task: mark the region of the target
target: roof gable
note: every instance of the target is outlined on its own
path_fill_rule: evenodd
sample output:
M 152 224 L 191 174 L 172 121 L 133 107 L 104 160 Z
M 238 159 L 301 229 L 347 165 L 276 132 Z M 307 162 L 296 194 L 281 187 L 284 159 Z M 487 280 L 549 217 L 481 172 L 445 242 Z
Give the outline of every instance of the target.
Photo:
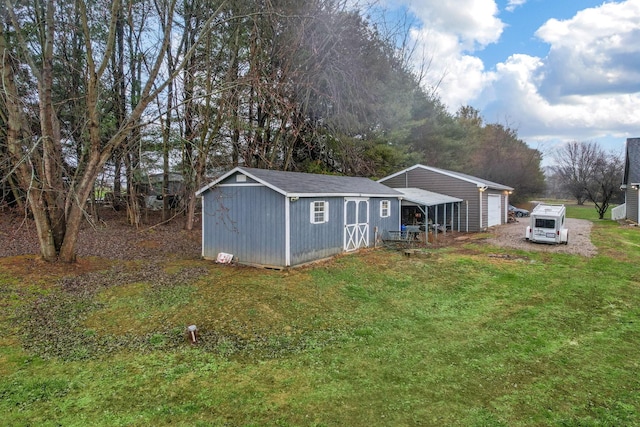
M 627 138 L 626 143 L 625 168 L 624 170 L 623 185 L 630 184 L 636 184 L 640 183 L 640 138 Z
M 511 187 L 473 176 L 457 172 L 442 169 L 418 164 L 415 165 L 377 181 L 379 182 L 383 182 L 389 179 L 416 169 L 421 169 L 445 175 L 457 179 L 474 184 L 479 188 L 486 187 L 491 189 L 511 191 L 514 189 Z
M 290 197 L 295 196 L 309 197 L 316 196 L 361 196 L 402 197 L 401 193 L 369 178 L 304 173 L 241 167 L 236 167 L 219 178 L 196 192 L 198 196 L 235 173 L 242 173 L 277 192 Z

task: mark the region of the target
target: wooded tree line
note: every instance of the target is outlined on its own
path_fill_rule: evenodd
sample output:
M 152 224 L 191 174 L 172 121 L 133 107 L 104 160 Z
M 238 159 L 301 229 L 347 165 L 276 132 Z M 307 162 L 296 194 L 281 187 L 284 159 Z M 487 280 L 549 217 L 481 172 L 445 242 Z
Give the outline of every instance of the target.
M 347 0 L 77 0 L 65 3 L 52 0 L 1 0 L 0 15 L 1 92 L 0 97 L 0 188 L 34 216 L 44 259 L 73 262 L 78 233 L 99 177 L 108 169 L 115 197 L 125 197 L 129 221 L 136 226 L 141 221 L 138 189 L 148 173 L 144 157 L 151 152 L 159 154 L 166 191 L 171 168 L 184 174 L 186 189 L 186 228 L 193 227 L 196 202 L 193 193 L 213 175 L 239 164 L 253 167 L 364 176 L 378 178 L 418 162 L 474 175 L 512 186 L 523 199 L 542 190 L 544 185 L 540 151 L 529 148 L 509 125 L 485 123 L 478 110 L 466 105 L 453 115 L 412 69 L 407 47 L 397 44 L 403 38 L 375 24 Z M 180 153 L 178 165 L 170 164 L 171 153 Z

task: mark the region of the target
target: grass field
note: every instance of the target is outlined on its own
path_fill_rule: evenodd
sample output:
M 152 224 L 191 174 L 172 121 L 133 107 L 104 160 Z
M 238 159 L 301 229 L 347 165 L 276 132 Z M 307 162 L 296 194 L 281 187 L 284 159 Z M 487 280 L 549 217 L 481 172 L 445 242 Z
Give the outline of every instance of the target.
M 640 230 L 597 219 L 594 207 L 568 207 L 569 216 L 594 220 L 592 239 L 600 253 L 592 258 L 501 249 L 473 240 L 461 246 L 427 250 L 414 258 L 386 250 L 367 251 L 311 267 L 284 272 L 219 266 L 199 260 L 169 260 L 161 265 L 86 260 L 89 272 L 74 277 L 52 268 L 40 274 L 32 257 L 0 259 L 0 405 L 1 425 L 74 426 L 563 426 L 640 426 Z M 184 331 L 189 324 L 197 324 L 200 333 L 198 345 L 189 344 Z

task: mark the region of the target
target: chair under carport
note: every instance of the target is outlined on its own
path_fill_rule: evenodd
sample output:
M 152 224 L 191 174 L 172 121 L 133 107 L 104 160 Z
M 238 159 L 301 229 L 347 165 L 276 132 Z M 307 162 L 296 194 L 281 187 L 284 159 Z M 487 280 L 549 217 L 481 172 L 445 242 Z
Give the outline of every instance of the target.
M 404 194 L 401 202 L 402 210 L 402 223 L 406 228 L 407 231 L 414 231 L 415 227 L 419 227 L 423 231 L 432 231 L 436 237 L 439 232 L 445 233 L 449 230 L 453 230 L 462 231 L 461 206 L 463 200 L 458 198 L 429 191 L 417 188 L 396 188 L 394 189 Z

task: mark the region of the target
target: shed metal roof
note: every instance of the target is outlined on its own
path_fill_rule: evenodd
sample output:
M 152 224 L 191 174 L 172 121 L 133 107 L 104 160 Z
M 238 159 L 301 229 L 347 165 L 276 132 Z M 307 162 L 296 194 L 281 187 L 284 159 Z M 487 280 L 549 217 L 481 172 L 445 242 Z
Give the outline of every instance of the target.
M 451 203 L 463 202 L 463 200 L 458 198 L 429 191 L 417 188 L 397 188 L 395 189 L 404 194 L 404 200 L 423 206 L 433 206 Z
M 427 166 L 419 164 L 413 166 L 379 180 L 379 182 L 383 182 L 389 179 L 415 169 L 423 169 L 438 173 L 458 179 L 474 184 L 478 187 L 487 187 L 491 189 L 511 191 L 515 189 L 511 187 L 484 179 L 458 172 L 451 171 L 434 167 Z
M 243 167 L 236 167 L 196 192 L 198 196 L 235 173 L 241 173 L 266 186 L 288 197 L 350 196 L 355 197 L 361 196 L 386 197 L 402 197 L 401 193 L 382 184 L 368 178 L 304 173 L 272 170 Z

